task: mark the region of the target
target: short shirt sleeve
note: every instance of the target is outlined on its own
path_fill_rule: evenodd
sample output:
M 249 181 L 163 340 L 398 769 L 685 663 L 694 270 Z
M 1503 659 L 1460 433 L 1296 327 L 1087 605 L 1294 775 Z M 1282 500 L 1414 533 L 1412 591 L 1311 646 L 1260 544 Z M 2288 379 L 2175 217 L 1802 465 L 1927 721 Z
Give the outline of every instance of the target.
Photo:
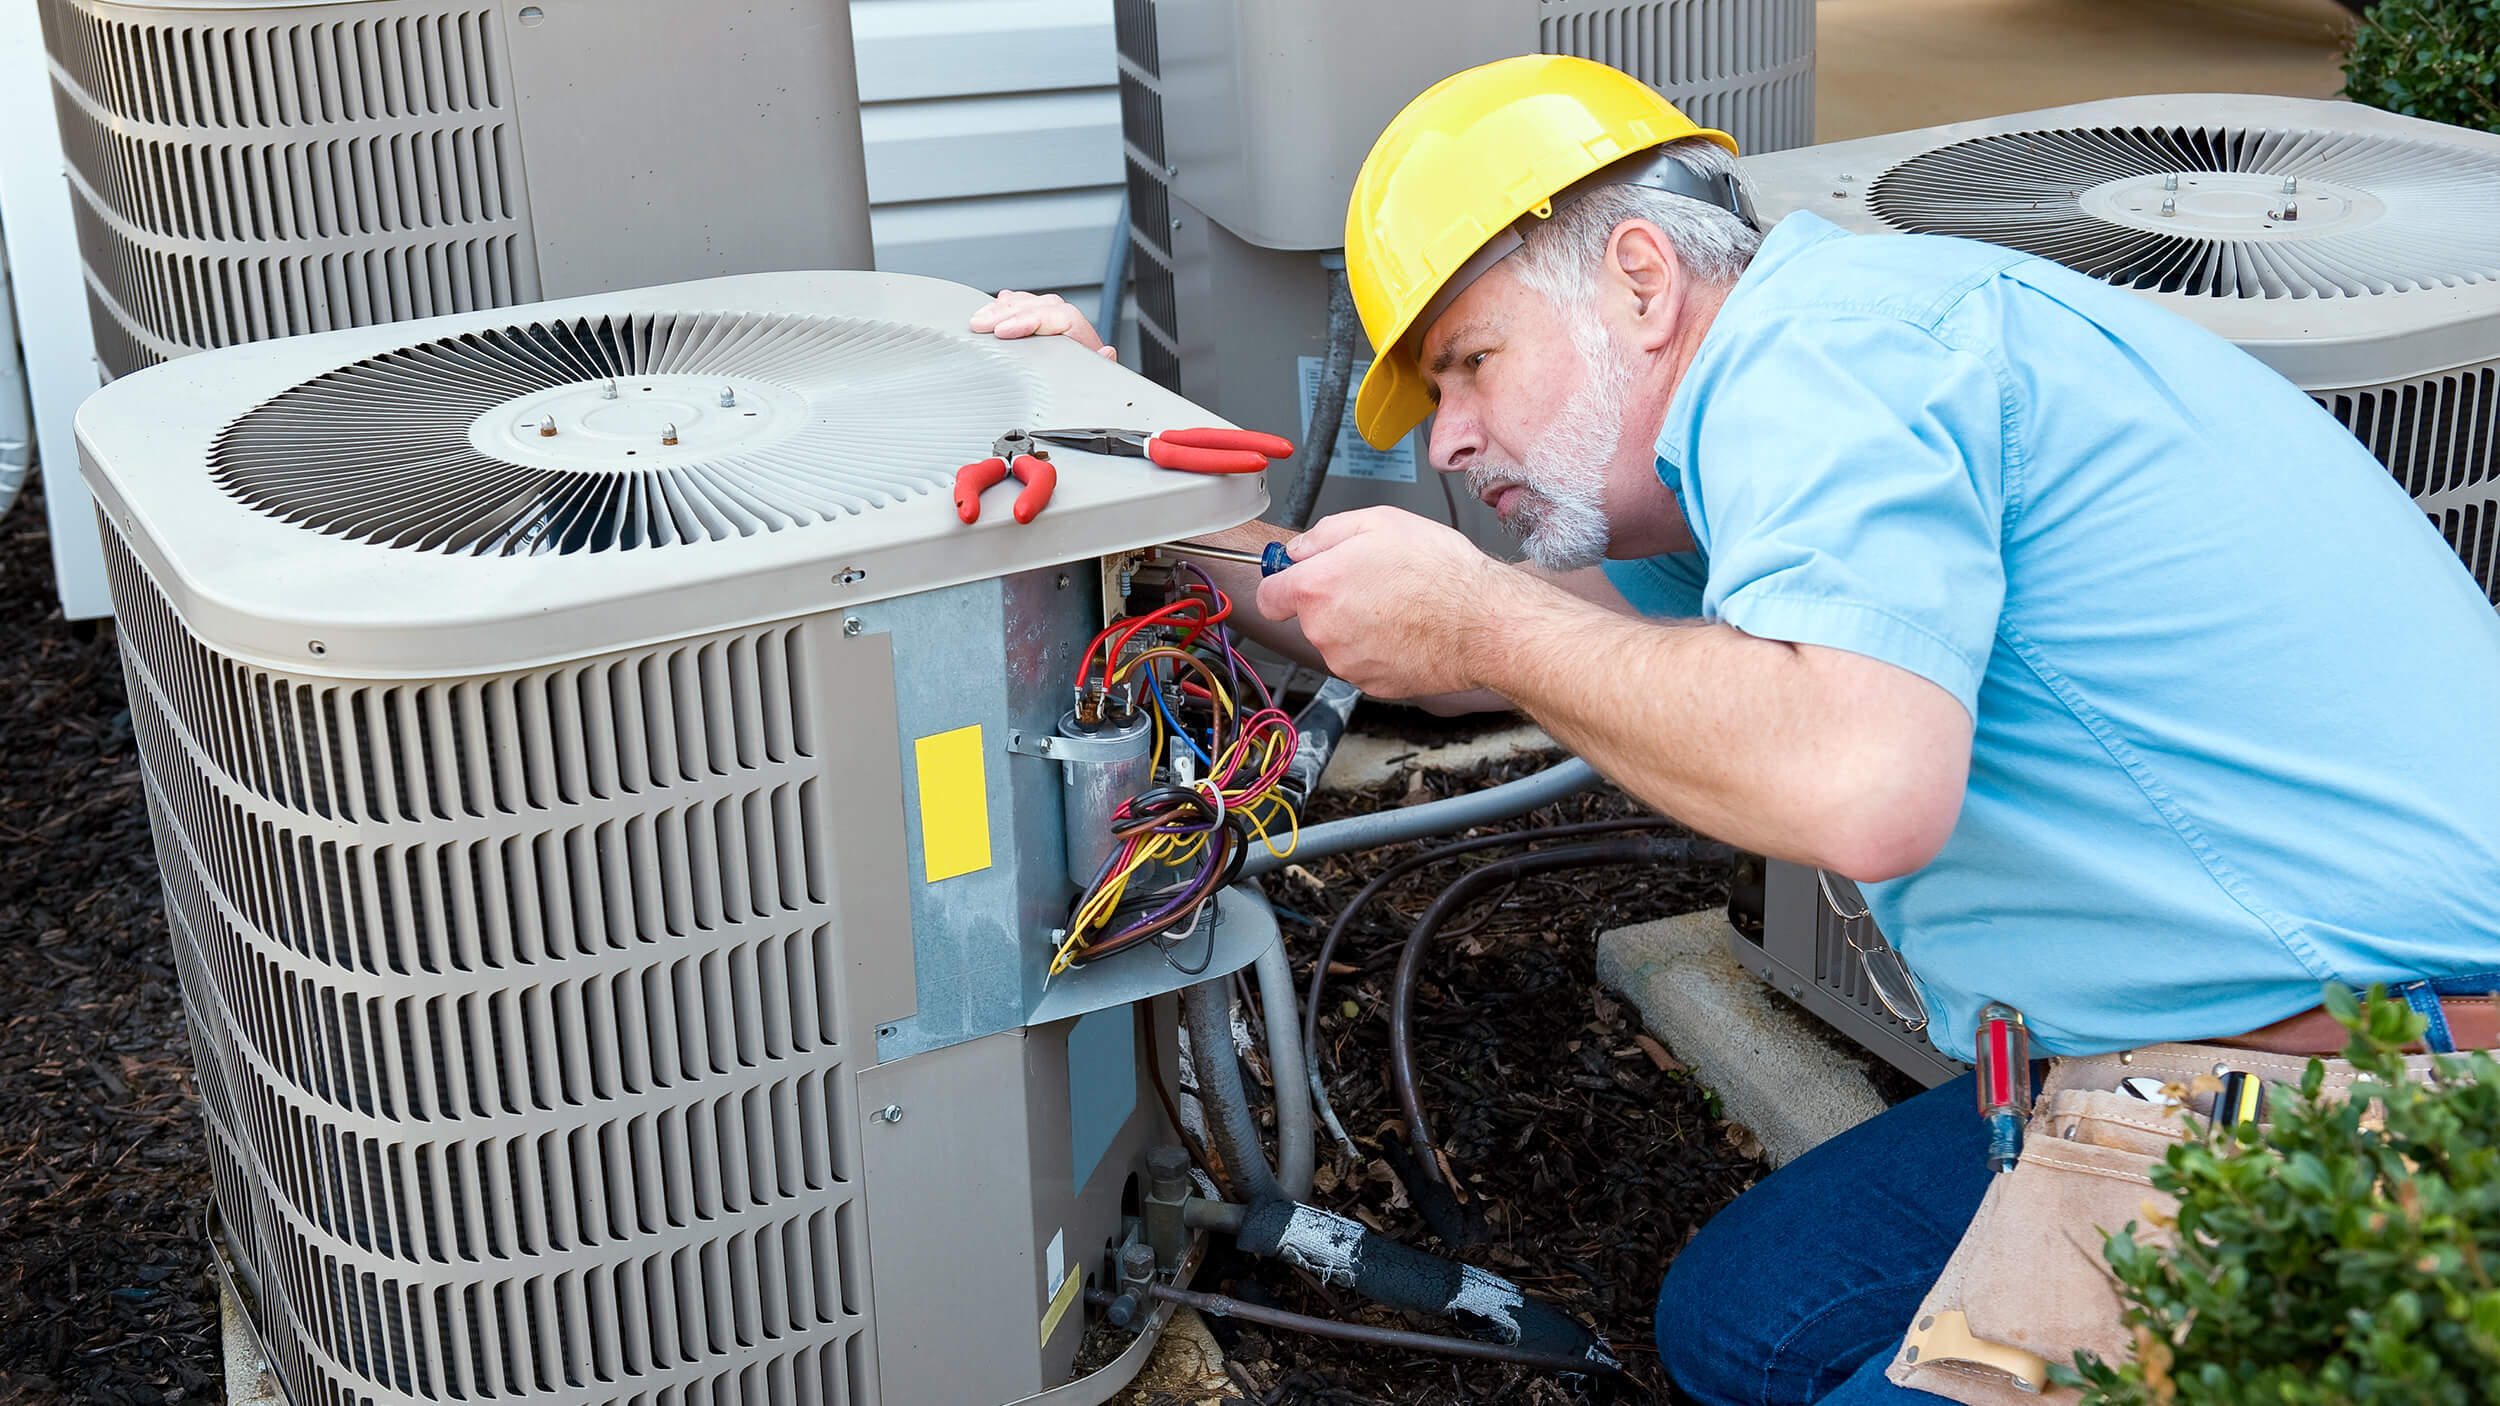
M 1878 316 L 1820 313 L 1767 319 L 1710 359 L 1690 404 L 1698 415 L 1685 503 L 1709 562 L 1701 614 L 1758 637 L 1845 650 L 1895 665 L 1941 686 L 1973 713 L 2006 593 L 2001 548 L 2004 489 L 2005 408 L 1998 380 L 1978 357 L 1946 346 L 1916 324 Z
M 1688 619 L 1700 617 L 1708 567 L 1698 553 L 1688 552 L 1641 559 L 1604 562 L 1602 568 L 1607 579 L 1641 616 Z

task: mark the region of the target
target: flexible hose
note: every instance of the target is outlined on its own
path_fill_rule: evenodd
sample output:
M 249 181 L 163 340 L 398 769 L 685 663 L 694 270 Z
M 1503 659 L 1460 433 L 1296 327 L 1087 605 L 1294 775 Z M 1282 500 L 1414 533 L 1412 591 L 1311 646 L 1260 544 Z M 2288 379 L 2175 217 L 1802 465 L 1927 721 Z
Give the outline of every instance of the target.
M 1506 857 L 1484 865 L 1453 882 L 1422 915 L 1407 939 L 1393 981 L 1390 1014 L 1391 1076 L 1418 1164 L 1429 1179 L 1440 1181 L 1438 1161 L 1423 1106 L 1415 1067 L 1409 1021 L 1414 991 L 1424 951 L 1440 927 L 1479 893 L 1492 885 L 1551 871 L 1620 863 L 1694 863 L 1714 858 L 1724 861 L 1734 857 L 1731 847 L 1707 841 L 1643 837 L 1611 839 Z
M 1306 427 L 1295 480 L 1281 524 L 1298 532 L 1309 525 L 1333 457 L 1351 383 L 1354 346 L 1359 325 L 1341 254 L 1324 257 L 1328 280 L 1328 344 L 1325 365 L 1314 396 L 1310 419 Z
M 1113 227 L 1094 325 L 1105 344 L 1115 346 L 1119 343 L 1119 326 L 1131 256 L 1131 206 L 1124 191 Z
M 1278 1155 L 1274 1174 L 1286 1198 L 1299 1201 L 1310 1196 L 1315 1172 L 1316 1150 L 1315 1113 L 1308 1089 L 1306 1054 L 1295 1017 L 1297 1000 L 1290 959 L 1281 940 L 1267 946 L 1255 960 L 1254 969 L 1266 1025 L 1270 1069 L 1276 1114 Z
M 1290 857 L 1279 858 L 1262 847 L 1246 861 L 1242 873 L 1249 878 L 1273 871 L 1288 863 L 1304 863 L 1341 854 L 1384 847 L 1508 820 L 1599 784 L 1601 778 L 1587 762 L 1575 757 L 1519 780 L 1459 796 L 1304 828 Z
M 1601 834 L 1670 827 L 1675 822 L 1656 816 L 1563 825 L 1461 840 L 1401 860 L 1374 878 L 1333 919 L 1315 959 L 1304 1008 L 1303 1043 L 1306 1059 L 1316 1074 L 1320 1064 L 1319 1022 L 1330 962 L 1355 917 L 1390 884 L 1417 869 L 1442 860 L 1488 849 Z
M 1255 1204 L 1284 1195 L 1273 1168 L 1268 1162 L 1251 1111 L 1234 1046 L 1230 1018 L 1231 999 L 1226 977 L 1192 984 L 1182 992 L 1182 1014 L 1190 1036 L 1192 1058 L 1201 1099 L 1207 1110 L 1208 1138 L 1223 1161 L 1235 1196 Z
M 1249 1303 L 1234 1298 L 1156 1283 L 1146 1286 L 1147 1296 L 1194 1309 L 1203 1314 L 1375 1346 L 1479 1360 L 1507 1362 L 1561 1372 L 1584 1373 L 1602 1369 L 1587 1361 L 1554 1354 L 1532 1352 L 1474 1340 L 1427 1334 L 1321 1318 Z M 1117 1297 L 1104 1289 L 1087 1290 L 1087 1302 L 1098 1308 L 1107 1307 Z

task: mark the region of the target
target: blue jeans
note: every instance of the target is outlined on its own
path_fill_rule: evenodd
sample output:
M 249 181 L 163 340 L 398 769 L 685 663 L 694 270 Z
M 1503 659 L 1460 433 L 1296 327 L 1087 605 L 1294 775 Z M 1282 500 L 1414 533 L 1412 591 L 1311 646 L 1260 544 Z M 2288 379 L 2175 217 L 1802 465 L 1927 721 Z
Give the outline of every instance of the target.
M 1809 1152 L 1747 1192 L 1707 1224 L 1673 1262 L 1659 1298 L 1655 1335 L 1662 1362 L 1680 1389 L 1705 1406 L 1935 1406 L 1942 1398 L 1890 1384 L 1883 1374 L 1917 1308 L 1971 1221 L 1991 1179 L 1971 1076 L 1966 1075 L 1915 1097 Z

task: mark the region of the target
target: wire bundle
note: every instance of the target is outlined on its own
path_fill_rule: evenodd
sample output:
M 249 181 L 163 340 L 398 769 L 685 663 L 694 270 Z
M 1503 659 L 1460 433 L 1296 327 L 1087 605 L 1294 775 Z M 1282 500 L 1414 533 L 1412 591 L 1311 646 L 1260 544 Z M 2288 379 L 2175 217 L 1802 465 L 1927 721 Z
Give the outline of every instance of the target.
M 1177 600 L 1145 615 L 1118 620 L 1094 638 L 1080 663 L 1075 684 L 1080 718 L 1099 718 L 1116 692 L 1152 710 L 1156 738 L 1150 767 L 1156 784 L 1119 805 L 1109 821 L 1118 844 L 1077 902 L 1050 965 L 1052 975 L 1146 941 L 1164 944 L 1194 929 L 1206 901 L 1238 876 L 1254 836 L 1280 858 L 1292 853 L 1293 841 L 1278 848 L 1273 832 L 1280 822 L 1298 840 L 1299 816 L 1281 788 L 1299 743 L 1297 729 L 1237 648 L 1226 622 L 1234 604 L 1202 571 L 1183 566 L 1196 579 Z

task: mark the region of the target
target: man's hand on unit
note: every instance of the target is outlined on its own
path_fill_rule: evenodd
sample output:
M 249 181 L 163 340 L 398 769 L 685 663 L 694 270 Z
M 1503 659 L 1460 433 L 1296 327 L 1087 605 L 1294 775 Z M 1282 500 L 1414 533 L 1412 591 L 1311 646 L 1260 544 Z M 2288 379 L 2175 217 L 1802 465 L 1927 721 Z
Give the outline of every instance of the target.
M 1007 341 L 1032 336 L 1062 335 L 1115 361 L 1117 349 L 1106 345 L 1089 321 L 1075 308 L 1058 295 L 1005 290 L 971 317 L 969 327 L 974 333 L 988 333 Z
M 1261 613 L 1273 620 L 1296 620 L 1331 672 L 1378 698 L 1406 698 L 1460 693 L 1478 686 L 1469 669 L 1470 644 L 1486 614 L 1510 591 L 1531 585 L 1516 570 L 1485 555 L 1460 532 L 1397 508 L 1373 507 L 1330 516 L 1285 545 L 1296 564 L 1261 582 L 1257 602 Z

